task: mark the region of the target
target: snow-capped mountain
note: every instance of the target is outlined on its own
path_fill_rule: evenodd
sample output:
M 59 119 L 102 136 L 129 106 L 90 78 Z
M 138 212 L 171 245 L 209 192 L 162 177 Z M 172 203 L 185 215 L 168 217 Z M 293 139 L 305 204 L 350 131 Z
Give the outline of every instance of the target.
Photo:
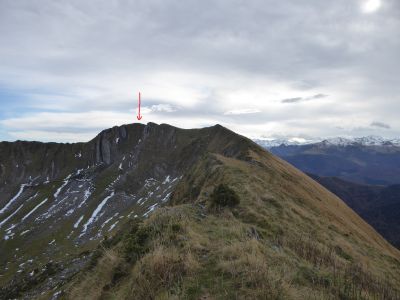
M 311 143 L 302 142 L 292 143 L 289 141 L 280 140 L 274 144 L 272 140 L 267 143 L 257 140 L 258 144 L 267 149 L 272 153 L 287 161 L 304 172 L 321 176 L 336 176 L 348 181 L 364 184 L 368 184 L 387 185 L 400 183 L 400 139 L 390 139 L 374 136 L 368 136 L 357 138 L 346 138 L 342 137 L 326 139 Z
M 367 146 L 400 146 L 400 139 L 391 139 L 385 138 L 378 136 L 367 136 L 365 137 L 337 137 L 325 139 L 319 138 L 308 139 L 300 138 L 272 138 L 254 139 L 255 142 L 261 146 L 268 149 L 270 148 L 282 146 L 304 145 L 313 144 L 320 144 L 324 146 L 350 146 L 354 145 Z
M 321 141 L 321 143 L 323 143 L 327 145 L 346 146 L 354 145 L 369 146 L 399 146 L 400 144 L 400 140 L 398 139 L 389 139 L 378 136 L 365 136 L 367 137 L 346 138 L 340 137 L 328 139 Z
M 321 141 L 321 139 L 310 139 L 298 138 L 294 137 L 296 138 L 268 138 L 254 139 L 255 142 L 261 146 L 268 149 L 274 147 L 278 147 L 284 145 L 284 146 L 301 145 L 311 144 L 316 143 Z

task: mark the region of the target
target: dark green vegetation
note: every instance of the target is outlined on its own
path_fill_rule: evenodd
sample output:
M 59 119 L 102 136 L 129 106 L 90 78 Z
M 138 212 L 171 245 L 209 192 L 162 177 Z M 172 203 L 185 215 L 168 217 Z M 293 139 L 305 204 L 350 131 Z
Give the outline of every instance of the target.
M 116 229 L 107 233 L 102 231 L 101 239 L 92 241 L 85 252 L 73 254 L 73 259 L 88 256 L 81 269 L 50 288 L 42 288 L 41 298 L 46 299 L 54 296 L 71 299 L 398 299 L 400 282 L 400 253 L 387 242 L 338 198 L 295 168 L 265 151 L 249 140 L 219 126 L 197 130 L 182 130 L 165 125 L 153 125 L 142 129 L 135 143 L 119 144 L 122 157 L 126 151 L 144 143 L 147 151 L 136 153 L 150 163 L 136 165 L 134 173 L 128 174 L 122 183 L 113 187 L 114 192 L 132 195 L 132 203 L 137 204 L 133 194 L 143 194 L 138 188 L 144 183 L 155 187 L 149 191 L 154 193 L 173 178 L 177 178 L 165 202 L 158 198 L 159 207 L 150 214 L 140 213 L 138 218 L 124 217 Z M 111 167 L 97 171 L 108 180 L 94 180 L 94 184 L 107 185 L 114 175 Z M 20 286 L 19 295 L 33 294 L 39 287 L 33 284 L 32 291 Z M 157 181 L 142 181 L 135 174 L 146 174 L 143 179 L 153 177 Z M 123 176 L 126 172 L 124 168 L 117 173 Z M 68 270 L 69 263 L 65 261 L 64 270 Z M 139 204 L 129 209 L 141 209 Z M 131 137 L 128 127 L 127 140 Z M 109 166 L 113 165 L 111 154 Z M 30 274 L 21 274 L 21 279 Z M 109 211 L 114 206 L 106 206 Z M 87 213 L 84 220 L 90 219 Z M 115 203 L 119 197 L 110 202 Z
M 239 197 L 235 191 L 224 184 L 219 184 L 214 190 L 211 195 L 211 203 L 213 206 L 222 207 L 227 207 L 225 206 L 233 207 L 239 204 L 241 202 L 240 201 Z

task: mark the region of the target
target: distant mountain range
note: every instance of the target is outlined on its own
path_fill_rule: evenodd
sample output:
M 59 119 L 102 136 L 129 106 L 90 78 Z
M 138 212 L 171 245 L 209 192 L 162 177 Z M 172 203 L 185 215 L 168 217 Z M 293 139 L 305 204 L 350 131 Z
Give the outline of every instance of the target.
M 304 172 L 323 176 L 338 177 L 348 181 L 363 184 L 385 185 L 396 184 L 400 183 L 400 145 L 397 140 L 388 140 L 376 137 L 364 137 L 366 138 L 349 139 L 341 138 L 329 139 L 314 143 L 298 144 L 282 143 L 278 146 L 274 146 L 270 143 L 266 145 L 265 142 L 259 140 L 255 141 L 274 154 L 286 160 Z
M 391 146 L 400 146 L 400 139 L 391 139 L 385 138 L 378 136 L 368 136 L 364 137 L 349 138 L 339 137 L 326 139 L 318 138 L 307 139 L 303 138 L 267 138 L 255 139 L 254 141 L 260 145 L 268 149 L 273 147 L 284 146 L 290 146 L 294 145 L 296 146 L 312 144 L 319 144 L 321 147 L 326 146 Z
M 400 145 L 398 139 L 386 139 L 378 137 L 365 137 L 353 139 L 341 138 L 329 139 L 312 143 L 303 142 L 295 144 L 290 141 L 279 140 L 275 146 L 271 141 L 267 143 L 257 140 L 265 148 L 307 173 L 314 179 L 343 200 L 379 232 L 395 246 L 400 247 Z

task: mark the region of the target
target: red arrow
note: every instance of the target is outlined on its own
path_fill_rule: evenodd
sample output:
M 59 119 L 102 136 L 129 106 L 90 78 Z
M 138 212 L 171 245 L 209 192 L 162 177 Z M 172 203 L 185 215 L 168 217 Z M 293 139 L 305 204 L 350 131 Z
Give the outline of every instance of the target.
M 141 94 L 139 91 L 138 106 L 138 112 L 137 119 L 140 120 L 142 119 L 142 117 L 140 113 L 141 101 Z

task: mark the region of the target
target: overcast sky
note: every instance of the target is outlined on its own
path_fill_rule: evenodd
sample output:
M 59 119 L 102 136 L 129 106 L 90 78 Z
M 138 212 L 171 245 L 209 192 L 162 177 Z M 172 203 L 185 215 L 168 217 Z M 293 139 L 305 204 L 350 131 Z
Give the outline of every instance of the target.
M 164 0 L 119 1 L 115 0 L 63 0 L 0 0 L 0 140 L 83 141 L 89 140 L 101 130 L 112 126 L 136 122 L 137 94 L 142 93 L 142 122 L 166 123 L 185 128 L 210 126 L 218 123 L 249 137 L 289 136 L 294 137 L 322 137 L 380 135 L 386 137 L 400 137 L 400 0 L 258 0 L 196 0 L 174 1 Z

